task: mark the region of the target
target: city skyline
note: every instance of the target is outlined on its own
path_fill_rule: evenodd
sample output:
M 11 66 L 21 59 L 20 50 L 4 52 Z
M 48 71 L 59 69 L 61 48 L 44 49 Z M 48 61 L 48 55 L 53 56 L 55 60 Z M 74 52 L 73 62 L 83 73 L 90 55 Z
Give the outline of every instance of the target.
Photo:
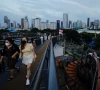
M 4 22 L 3 23 L 3 18 L 5 15 L 9 17 L 11 21 L 11 22 L 15 21 L 19 23 L 20 23 L 20 19 L 25 16 L 28 16 L 29 20 L 29 24 L 31 21 L 31 19 L 38 17 L 42 19 L 43 21 L 47 20 L 51 21 L 62 20 L 64 19 L 62 17 L 63 13 L 68 13 L 69 11 L 69 20 L 73 21 L 82 20 L 84 22 L 86 22 L 88 17 L 94 20 L 97 19 L 99 19 L 100 12 L 99 9 L 100 7 L 98 2 L 100 2 L 99 0 L 91 1 L 91 2 L 86 0 L 82 1 L 77 0 L 73 1 L 75 0 L 49 0 L 51 1 L 47 0 L 36 0 L 38 1 L 32 0 L 29 1 L 25 0 L 9 0 L 9 2 L 8 2 L 5 0 L 2 1 L 0 0 L 0 23 L 3 24 Z

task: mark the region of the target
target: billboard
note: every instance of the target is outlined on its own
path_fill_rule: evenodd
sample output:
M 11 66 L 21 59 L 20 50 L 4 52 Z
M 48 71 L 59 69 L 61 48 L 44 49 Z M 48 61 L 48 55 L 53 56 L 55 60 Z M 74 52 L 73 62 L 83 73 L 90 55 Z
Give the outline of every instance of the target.
M 63 34 L 63 30 L 59 30 L 59 34 Z

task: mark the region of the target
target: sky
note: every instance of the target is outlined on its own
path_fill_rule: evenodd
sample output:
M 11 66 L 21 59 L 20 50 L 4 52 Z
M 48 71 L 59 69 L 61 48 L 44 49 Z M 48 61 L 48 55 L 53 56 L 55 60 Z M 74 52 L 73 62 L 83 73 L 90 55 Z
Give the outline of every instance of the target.
M 28 16 L 29 21 L 31 22 L 31 19 L 39 17 L 43 21 L 44 21 L 48 20 L 52 22 L 53 21 L 55 22 L 57 20 L 63 20 L 63 13 L 68 13 L 69 17 L 69 20 L 74 21 L 72 22 L 79 20 L 83 20 L 81 21 L 86 22 L 89 16 L 91 21 L 96 19 L 100 19 L 100 0 L 0 0 L 0 23 L 3 24 L 4 17 L 5 15 L 9 17 L 8 18 L 12 21 L 11 22 L 15 21 L 19 23 L 20 23 L 22 17 L 23 19 L 26 16 Z

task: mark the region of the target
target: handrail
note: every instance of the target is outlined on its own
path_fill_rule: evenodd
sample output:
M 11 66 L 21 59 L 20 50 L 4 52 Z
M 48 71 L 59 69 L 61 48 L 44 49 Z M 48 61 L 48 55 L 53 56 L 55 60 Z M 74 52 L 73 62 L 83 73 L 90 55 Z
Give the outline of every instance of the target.
M 96 70 L 94 76 L 92 87 L 92 90 L 96 90 L 96 83 L 97 75 L 98 67 L 97 69 L 98 64 L 97 66 L 97 60 L 95 58 L 96 64 Z
M 94 60 L 96 68 L 95 66 L 95 70 L 93 76 L 94 74 L 93 79 L 93 81 L 91 86 L 91 90 L 96 90 L 96 85 L 97 73 L 98 70 L 97 65 L 98 67 L 97 62 L 97 58 L 94 58 L 93 55 L 91 56 L 95 59 L 92 59 L 92 62 Z M 94 50 L 89 48 L 88 49 L 86 52 L 86 55 L 89 50 L 92 51 L 93 54 Z M 81 61 L 82 63 L 82 60 Z M 91 63 L 90 62 L 90 64 L 91 64 Z
M 59 90 L 58 82 L 57 77 L 56 66 L 54 56 L 53 48 L 52 39 L 51 41 L 50 45 L 51 43 L 50 48 L 50 57 L 49 68 L 49 72 L 48 85 L 48 90 Z
M 44 64 L 45 58 L 46 53 L 49 45 L 46 47 L 46 49 L 42 58 L 41 61 L 40 67 L 38 68 L 39 70 L 37 75 L 36 80 L 32 88 L 32 90 L 38 90 L 40 85 L 41 77 L 42 72 Z

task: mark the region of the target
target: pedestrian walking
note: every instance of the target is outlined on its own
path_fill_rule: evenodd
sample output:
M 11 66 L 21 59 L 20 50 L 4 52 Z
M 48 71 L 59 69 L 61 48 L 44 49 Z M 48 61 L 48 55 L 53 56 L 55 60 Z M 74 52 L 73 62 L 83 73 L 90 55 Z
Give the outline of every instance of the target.
M 33 43 L 28 43 L 28 39 L 26 37 L 22 37 L 21 41 L 20 50 L 20 57 L 19 55 L 20 59 L 22 56 L 22 63 L 26 65 L 27 71 L 27 76 L 26 85 L 30 85 L 30 76 L 31 70 L 30 70 L 32 62 L 35 61 L 36 56 L 33 45 L 31 44 Z
M 10 76 L 8 80 L 12 80 L 14 77 L 14 71 L 16 62 L 17 54 L 18 56 L 20 49 L 19 51 L 19 47 L 15 44 L 14 43 L 12 39 L 11 38 L 7 38 L 6 37 L 5 42 L 4 48 L 3 48 L 1 57 L 0 61 L 1 63 L 4 56 L 5 56 L 7 60 L 7 65 L 10 70 Z

